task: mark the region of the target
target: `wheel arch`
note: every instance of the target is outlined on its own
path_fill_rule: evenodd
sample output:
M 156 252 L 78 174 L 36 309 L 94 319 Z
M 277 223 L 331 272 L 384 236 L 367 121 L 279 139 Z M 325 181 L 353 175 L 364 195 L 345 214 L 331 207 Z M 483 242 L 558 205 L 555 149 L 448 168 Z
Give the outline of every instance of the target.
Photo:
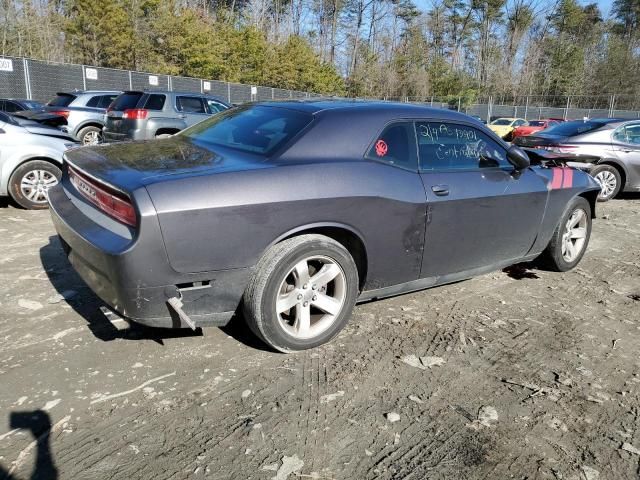
M 620 173 L 621 177 L 622 184 L 620 188 L 620 193 L 624 190 L 626 183 L 627 178 L 627 174 L 625 166 L 619 160 L 611 158 L 604 158 L 597 162 L 596 166 L 604 165 L 608 165 L 614 167 Z
M 599 190 L 589 190 L 578 194 L 578 196 L 586 199 L 589 203 L 591 210 L 591 218 L 594 219 L 596 218 L 596 212 L 597 198 L 599 194 Z
M 77 136 L 81 130 L 87 127 L 93 127 L 97 128 L 101 130 L 104 128 L 104 124 L 94 119 L 92 119 L 84 122 L 76 126 L 74 136 Z
M 354 228 L 348 225 L 330 222 L 321 222 L 297 227 L 283 234 L 270 244 L 269 248 L 273 245 L 290 238 L 306 234 L 317 234 L 326 236 L 340 243 L 350 254 L 354 260 L 358 269 L 359 289 L 361 292 L 364 287 L 368 271 L 368 259 L 366 245 L 361 234 Z

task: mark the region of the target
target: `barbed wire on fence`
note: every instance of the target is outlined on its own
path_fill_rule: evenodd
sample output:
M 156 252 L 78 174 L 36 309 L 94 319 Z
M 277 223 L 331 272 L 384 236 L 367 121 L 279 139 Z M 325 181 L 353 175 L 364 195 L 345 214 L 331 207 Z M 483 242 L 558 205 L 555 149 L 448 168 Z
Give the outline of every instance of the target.
M 211 94 L 232 104 L 238 104 L 255 101 L 315 98 L 322 98 L 322 94 L 262 86 L 233 83 L 212 79 L 186 77 L 75 64 L 49 62 L 21 57 L 2 57 L 0 61 L 0 98 L 24 98 L 47 101 L 61 91 L 86 90 L 145 90 L 158 89 Z M 439 97 L 432 96 L 422 97 L 376 98 L 381 100 L 417 103 L 442 108 L 453 109 L 488 120 L 503 116 L 530 119 L 555 118 L 574 119 L 604 117 L 640 118 L 640 99 L 634 96 L 618 95 L 575 96 L 541 95 L 500 95 L 481 97 L 469 104 L 467 99 L 455 96 Z

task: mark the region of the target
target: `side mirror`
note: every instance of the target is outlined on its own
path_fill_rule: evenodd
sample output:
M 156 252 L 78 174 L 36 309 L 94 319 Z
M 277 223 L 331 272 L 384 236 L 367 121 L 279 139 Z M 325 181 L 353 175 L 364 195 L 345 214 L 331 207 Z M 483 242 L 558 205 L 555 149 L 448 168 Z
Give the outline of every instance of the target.
M 523 170 L 530 166 L 530 160 L 527 154 L 523 150 L 513 144 L 507 151 L 507 157 L 510 163 L 514 166 L 516 170 Z

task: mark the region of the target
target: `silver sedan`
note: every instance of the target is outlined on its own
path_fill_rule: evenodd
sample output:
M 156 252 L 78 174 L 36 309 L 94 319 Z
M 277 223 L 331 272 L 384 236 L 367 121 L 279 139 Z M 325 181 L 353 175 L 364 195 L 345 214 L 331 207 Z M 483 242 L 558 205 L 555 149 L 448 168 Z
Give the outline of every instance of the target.
M 42 126 L 33 122 L 18 120 L 13 117 L 0 112 L 0 196 L 10 196 L 18 204 L 24 208 L 31 209 L 43 209 L 48 207 L 47 196 L 48 189 L 57 184 L 61 176 L 62 156 L 67 149 L 77 145 L 74 138 L 54 128 Z

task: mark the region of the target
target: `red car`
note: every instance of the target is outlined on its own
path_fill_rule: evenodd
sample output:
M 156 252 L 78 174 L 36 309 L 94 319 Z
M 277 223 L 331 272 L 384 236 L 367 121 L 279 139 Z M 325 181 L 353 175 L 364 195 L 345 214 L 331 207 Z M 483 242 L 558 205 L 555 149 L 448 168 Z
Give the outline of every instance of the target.
M 517 127 L 513 130 L 512 137 L 513 138 L 520 136 L 526 136 L 540 131 L 551 127 L 565 121 L 562 119 L 545 119 L 543 120 L 534 120 L 528 121 L 527 125 Z

